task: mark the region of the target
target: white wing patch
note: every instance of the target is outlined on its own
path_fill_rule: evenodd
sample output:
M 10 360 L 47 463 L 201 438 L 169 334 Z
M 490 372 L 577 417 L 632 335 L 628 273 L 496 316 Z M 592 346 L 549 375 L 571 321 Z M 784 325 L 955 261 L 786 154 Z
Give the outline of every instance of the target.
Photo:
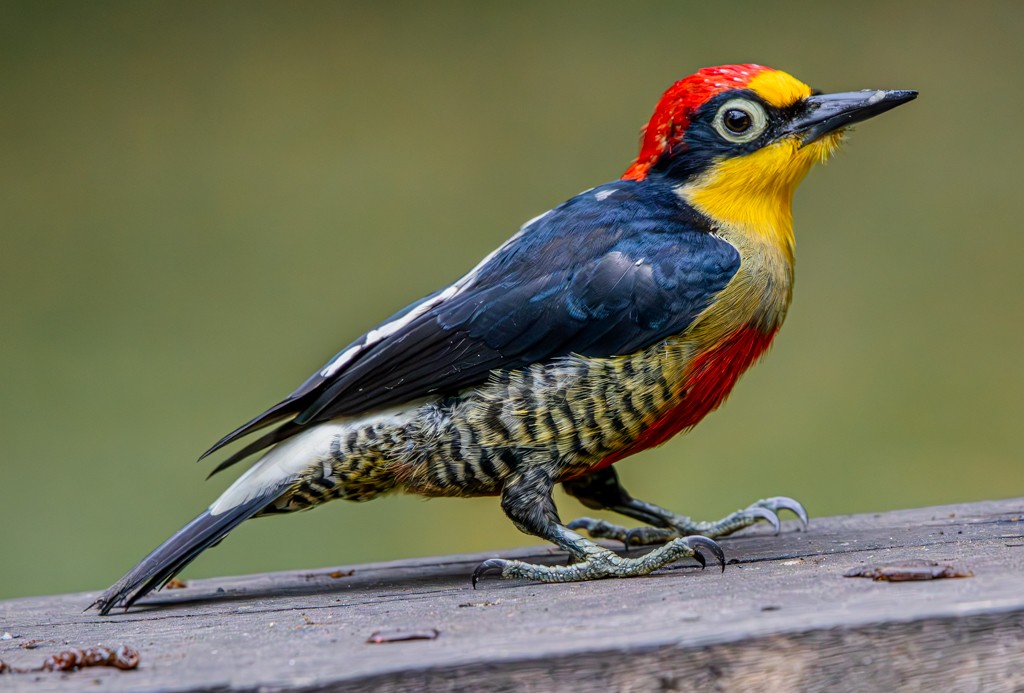
M 536 216 L 529 220 L 521 226 L 519 231 L 513 238 L 518 236 L 529 227 L 535 223 L 539 221 L 550 214 L 552 210 L 548 210 Z
M 376 328 L 366 334 L 363 342 L 352 347 L 341 353 L 319 372 L 323 378 L 329 378 L 339 371 L 349 363 L 360 353 L 398 331 L 435 306 L 457 293 L 460 287 L 457 282 L 438 295 L 422 303 L 401 317 Z
M 351 347 L 340 354 L 334 359 L 324 368 L 320 371 L 320 375 L 326 378 L 331 376 L 341 368 L 352 360 L 354 356 L 364 349 L 366 345 L 361 343 Z
M 322 378 L 330 378 L 354 360 L 360 353 L 400 330 L 422 315 L 438 305 L 456 295 L 472 284 L 481 269 L 499 253 L 515 241 L 531 226 L 551 213 L 551 209 L 528 221 L 508 240 L 489 254 L 465 275 L 439 294 L 425 301 L 403 316 L 369 331 L 362 342 L 347 349 L 338 355 L 319 371 Z

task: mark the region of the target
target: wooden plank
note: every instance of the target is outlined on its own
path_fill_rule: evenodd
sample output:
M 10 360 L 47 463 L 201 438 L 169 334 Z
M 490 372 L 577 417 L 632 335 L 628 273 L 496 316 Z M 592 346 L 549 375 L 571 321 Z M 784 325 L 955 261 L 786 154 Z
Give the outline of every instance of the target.
M 939 690 L 1023 690 L 1024 681 L 1024 498 L 876 514 L 814 519 L 807 533 L 787 522 L 777 538 L 756 527 L 722 543 L 732 563 L 723 574 L 685 562 L 645 578 L 549 586 L 487 579 L 474 592 L 468 576 L 484 555 L 444 557 L 189 582 L 188 588 L 163 591 L 130 612 L 104 618 L 82 611 L 98 592 L 0 601 L 0 629 L 18 637 L 0 641 L 0 658 L 15 667 L 37 667 L 44 657 L 67 647 L 127 644 L 141 651 L 141 664 L 135 672 L 96 668 L 75 672 L 0 675 L 0 690 L 67 691 L 280 691 L 461 689 L 518 690 L 745 690 L 932 688 Z M 951 561 L 973 570 L 974 577 L 897 583 L 842 577 L 850 568 L 907 559 Z M 378 631 L 419 632 L 437 630 L 436 639 L 374 644 L 367 640 Z M 563 554 L 536 548 L 499 552 L 506 557 L 563 562 Z M 21 647 L 30 640 L 41 641 L 35 650 Z

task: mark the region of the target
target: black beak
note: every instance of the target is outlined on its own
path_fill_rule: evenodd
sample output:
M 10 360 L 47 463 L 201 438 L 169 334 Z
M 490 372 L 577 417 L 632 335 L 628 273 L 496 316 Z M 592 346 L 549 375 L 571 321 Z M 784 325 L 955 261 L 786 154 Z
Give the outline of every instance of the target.
M 828 94 L 811 96 L 805 100 L 803 109 L 784 130 L 784 134 L 799 136 L 802 144 L 806 145 L 831 132 L 875 116 L 916 98 L 918 92 L 910 90 L 865 90 L 863 91 Z

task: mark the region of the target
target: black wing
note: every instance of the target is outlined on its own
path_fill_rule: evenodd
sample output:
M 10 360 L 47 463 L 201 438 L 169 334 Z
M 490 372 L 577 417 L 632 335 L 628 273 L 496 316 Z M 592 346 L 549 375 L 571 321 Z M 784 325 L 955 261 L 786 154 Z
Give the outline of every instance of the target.
M 484 382 L 493 369 L 517 369 L 529 364 L 571 354 L 600 357 L 631 353 L 684 331 L 735 274 L 741 261 L 735 248 L 712 233 L 707 221 L 681 202 L 674 192 L 650 182 L 617 181 L 581 194 L 529 224 L 476 269 L 451 286 L 413 304 L 350 345 L 285 400 L 216 443 L 207 454 L 277 420 L 292 419 L 249 444 L 219 465 L 216 472 L 252 453 L 288 437 L 311 424 L 405 402 L 432 394 L 449 393 Z

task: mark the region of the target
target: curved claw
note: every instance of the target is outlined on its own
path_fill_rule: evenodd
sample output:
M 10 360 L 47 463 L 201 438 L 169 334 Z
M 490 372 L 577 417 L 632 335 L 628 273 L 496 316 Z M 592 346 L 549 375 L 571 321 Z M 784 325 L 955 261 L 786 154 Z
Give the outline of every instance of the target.
M 695 551 L 693 557 L 701 566 L 702 570 L 706 568 L 706 560 L 702 554 L 698 551 Z
M 780 499 L 783 503 L 779 506 L 789 510 L 799 517 L 803 530 L 806 530 L 809 522 L 808 515 L 803 505 L 799 502 L 789 497 Z
M 588 517 L 579 517 L 569 522 L 566 526 L 568 529 L 573 530 L 583 529 L 588 530 L 594 521 Z
M 773 510 L 788 510 L 797 516 L 801 523 L 803 531 L 807 529 L 809 520 L 808 515 L 803 505 L 794 499 L 780 496 L 769 499 L 766 503 L 770 503 Z
M 778 536 L 781 531 L 781 525 L 777 513 L 770 509 L 762 506 L 754 506 L 746 508 L 746 513 L 765 520 L 772 525 L 774 535 Z
M 634 528 L 627 531 L 622 541 L 624 546 L 624 551 L 628 552 L 637 546 L 641 546 L 645 543 L 641 540 L 638 545 L 634 543 L 636 540 L 641 539 L 642 532 L 642 528 Z
M 503 559 L 493 558 L 484 561 L 477 566 L 473 572 L 471 579 L 473 588 L 476 589 L 477 583 L 481 577 L 491 571 L 497 571 L 500 575 L 506 563 Z
M 704 536 L 698 535 L 694 535 L 686 538 L 685 540 L 688 546 L 695 551 L 695 556 L 699 555 L 698 548 L 704 548 L 714 555 L 720 565 L 722 573 L 725 568 L 725 556 L 723 551 L 718 543 Z M 703 564 L 703 560 L 699 561 Z

